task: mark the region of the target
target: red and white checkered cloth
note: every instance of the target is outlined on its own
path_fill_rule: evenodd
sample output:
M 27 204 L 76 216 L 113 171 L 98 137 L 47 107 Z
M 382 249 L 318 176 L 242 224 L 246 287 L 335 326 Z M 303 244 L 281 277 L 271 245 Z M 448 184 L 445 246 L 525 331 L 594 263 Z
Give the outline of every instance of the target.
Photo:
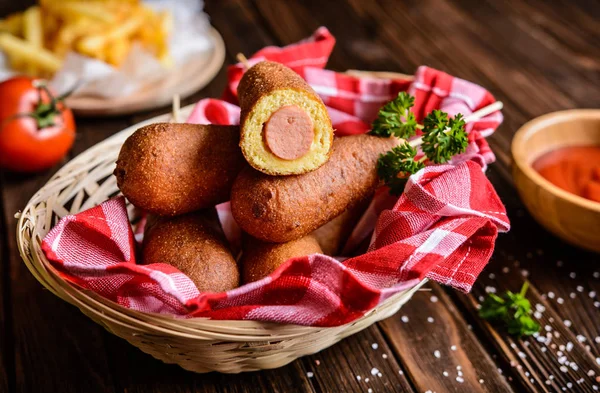
M 468 126 L 472 142 L 467 153 L 451 165 L 431 166 L 410 177 L 404 194 L 398 199 L 390 196 L 385 188 L 379 189 L 370 206 L 348 241 L 347 247 L 358 244 L 374 229 L 369 250 L 363 255 L 342 261 L 318 254 L 291 259 L 267 278 L 224 293 L 200 293 L 187 277 L 172 266 L 164 264 L 137 265 L 135 255 L 136 244 L 122 196 L 109 200 L 87 211 L 63 218 L 43 240 L 42 247 L 50 262 L 64 279 L 132 309 L 190 317 L 206 317 L 218 319 L 244 319 L 317 326 L 336 326 L 353 321 L 394 294 L 414 285 L 426 277 L 468 292 L 491 256 L 497 234 L 510 228 L 504 207 L 482 170 L 494 158 L 482 137 L 494 131 L 501 120 L 501 115 L 494 114 Z M 322 70 L 335 41 L 326 29 L 321 28 L 309 39 L 289 47 L 263 49 L 260 56 L 289 63 L 314 86 L 319 79 L 322 87 L 334 81 L 336 87 L 316 89 L 332 111 L 344 114 L 345 118 L 331 116 L 339 135 L 365 131 L 377 108 L 404 87 L 417 96 L 415 112 L 419 118 L 432 109 L 440 107 L 447 112 L 467 114 L 492 102 L 494 98 L 480 87 L 428 68 L 420 67 L 413 82 L 358 78 Z M 196 108 L 190 119 L 231 125 L 240 119 L 233 98 L 228 102 L 217 100 L 202 100 Z M 238 247 L 240 232 L 232 219 L 228 203 L 216 207 L 231 244 Z M 231 87 L 240 79 L 234 66 L 230 71 Z

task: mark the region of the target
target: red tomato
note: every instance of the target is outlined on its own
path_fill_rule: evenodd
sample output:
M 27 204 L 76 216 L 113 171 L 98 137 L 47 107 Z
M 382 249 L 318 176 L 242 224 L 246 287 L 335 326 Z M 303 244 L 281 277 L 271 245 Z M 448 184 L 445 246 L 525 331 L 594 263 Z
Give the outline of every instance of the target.
M 0 83 L 0 168 L 21 172 L 34 172 L 50 168 L 62 159 L 72 146 L 75 136 L 75 126 L 72 112 L 61 102 L 54 99 L 49 92 L 38 85 L 39 81 L 28 77 L 16 77 Z

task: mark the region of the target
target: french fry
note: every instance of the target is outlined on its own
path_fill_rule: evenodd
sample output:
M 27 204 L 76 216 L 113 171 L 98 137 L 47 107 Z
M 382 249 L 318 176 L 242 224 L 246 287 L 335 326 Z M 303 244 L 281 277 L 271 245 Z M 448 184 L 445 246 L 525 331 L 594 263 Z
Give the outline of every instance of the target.
M 13 14 L 1 20 L 0 21 L 0 32 L 7 32 L 15 36 L 21 36 L 22 34 L 23 18 L 23 14 L 19 13 L 17 14 Z
M 26 10 L 23 15 L 23 35 L 25 40 L 33 47 L 42 49 L 43 45 L 42 21 L 41 18 L 40 7 L 34 6 Z M 32 63 L 26 65 L 26 72 L 30 75 L 36 75 L 36 65 Z
M 7 53 L 9 57 L 13 57 L 21 58 L 26 62 L 35 64 L 40 69 L 45 72 L 52 74 L 59 70 L 62 64 L 61 60 L 51 52 L 43 48 L 38 48 L 32 45 L 28 42 L 24 40 L 6 33 L 0 33 L 0 48 Z
M 50 12 L 57 15 L 60 15 L 64 18 L 76 20 L 81 17 L 85 17 L 93 20 L 97 20 L 105 23 L 112 24 L 117 21 L 116 15 L 109 10 L 103 3 L 99 3 L 78 1 L 53 3 L 47 7 Z
M 12 68 L 32 74 L 42 74 L 48 77 L 59 69 L 66 54 L 72 51 L 107 62 L 117 67 L 121 65 L 135 42 L 139 42 L 143 48 L 152 54 L 167 68 L 172 65 L 168 44 L 168 39 L 173 23 L 171 15 L 167 12 L 157 12 L 146 6 L 139 0 L 38 0 L 39 5 L 31 7 L 22 13 L 14 14 L 0 20 L 0 49 L 6 53 Z
M 77 45 L 77 49 L 81 52 L 92 56 L 100 50 L 105 45 L 109 42 L 130 36 L 140 27 L 143 22 L 143 20 L 140 14 L 137 14 L 132 16 L 124 22 L 113 27 L 105 33 L 88 36 L 81 39 Z
M 107 48 L 110 48 L 110 50 L 106 52 L 106 61 L 111 64 L 117 67 L 121 65 L 121 64 L 127 56 L 129 52 L 131 45 L 131 41 L 124 38 L 120 38 L 107 44 Z

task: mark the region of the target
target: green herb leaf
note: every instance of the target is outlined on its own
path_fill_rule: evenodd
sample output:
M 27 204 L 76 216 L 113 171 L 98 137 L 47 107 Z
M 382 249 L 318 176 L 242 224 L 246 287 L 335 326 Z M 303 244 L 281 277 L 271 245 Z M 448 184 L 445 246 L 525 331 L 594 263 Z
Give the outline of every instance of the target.
M 384 154 L 380 155 L 377 168 L 379 177 L 390 187 L 390 192 L 394 195 L 399 195 L 403 192 L 406 182 L 405 178 L 423 168 L 424 164 L 419 161 L 415 161 L 414 158 L 418 151 L 407 142 L 403 144 L 395 147 L 391 150 Z
M 540 325 L 530 317 L 532 312 L 530 302 L 525 296 L 529 283 L 525 282 L 520 292 L 516 294 L 508 290 L 502 297 L 493 294 L 489 294 L 482 304 L 479 312 L 479 316 L 492 322 L 499 322 L 505 325 L 509 334 L 517 336 L 532 335 L 540 330 Z
M 457 114 L 454 118 L 449 119 L 448 114 L 439 110 L 435 110 L 424 118 L 423 141 L 421 148 L 429 160 L 435 163 L 440 164 L 445 163 L 451 159 L 454 155 L 465 152 L 468 142 L 467 134 L 464 129 L 465 123 L 461 114 Z
M 383 137 L 387 137 L 394 136 L 400 138 L 407 139 L 415 135 L 416 130 L 419 126 L 414 115 L 410 110 L 414 105 L 414 97 L 405 92 L 400 92 L 396 98 L 385 105 L 381 108 L 375 121 L 373 122 L 370 134 Z

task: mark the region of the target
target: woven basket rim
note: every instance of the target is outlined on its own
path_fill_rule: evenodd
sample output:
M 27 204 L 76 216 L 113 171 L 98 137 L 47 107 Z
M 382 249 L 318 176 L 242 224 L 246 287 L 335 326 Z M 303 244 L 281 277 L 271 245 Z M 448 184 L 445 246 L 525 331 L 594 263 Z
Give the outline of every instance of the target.
M 18 249 L 25 264 L 34 276 L 43 286 L 62 299 L 76 306 L 84 313 L 96 321 L 100 320 L 108 323 L 143 332 L 151 332 L 158 335 L 176 336 L 196 340 L 223 340 L 241 342 L 272 340 L 284 340 L 323 330 L 340 331 L 347 330 L 365 319 L 374 318 L 383 310 L 394 307 L 397 300 L 402 297 L 410 296 L 428 280 L 423 280 L 413 287 L 392 296 L 354 321 L 347 324 L 333 327 L 321 327 L 246 320 L 220 320 L 204 318 L 190 318 L 186 319 L 158 313 L 143 312 L 126 308 L 91 291 L 80 288 L 63 279 L 58 272 L 50 263 L 41 249 L 41 241 L 51 227 L 52 213 L 56 207 L 51 204 L 55 198 L 55 189 L 62 189 L 61 195 L 68 195 L 75 192 L 68 188 L 74 186 L 76 176 L 84 176 L 86 167 L 81 167 L 81 162 L 116 144 L 120 144 L 134 131 L 145 125 L 169 120 L 169 114 L 163 114 L 130 126 L 98 143 L 76 156 L 52 176 L 49 181 L 33 195 L 22 212 L 18 213 L 17 234 Z M 37 218 L 37 212 L 45 212 L 45 232 L 40 233 L 40 223 Z M 181 115 L 187 118 L 194 105 L 189 105 L 181 109 Z M 64 189 L 60 188 L 66 184 L 72 185 Z

